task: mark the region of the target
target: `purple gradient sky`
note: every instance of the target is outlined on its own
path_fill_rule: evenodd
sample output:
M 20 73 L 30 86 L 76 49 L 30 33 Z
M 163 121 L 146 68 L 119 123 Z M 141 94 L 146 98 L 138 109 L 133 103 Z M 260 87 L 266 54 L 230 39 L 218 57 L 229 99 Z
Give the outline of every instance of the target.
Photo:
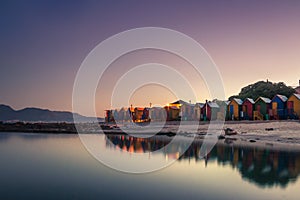
M 81 63 L 85 57 L 98 43 L 115 34 L 125 30 L 139 27 L 154 26 L 169 28 L 185 33 L 199 42 L 208 52 L 217 65 L 223 78 L 226 96 L 237 94 L 242 87 L 259 80 L 283 81 L 289 85 L 296 86 L 300 77 L 300 1 L 278 1 L 274 0 L 254 1 L 142 1 L 102 1 L 28 1 L 1 1 L 0 12 L 0 71 L 0 103 L 11 105 L 15 109 L 32 106 L 60 110 L 71 110 L 73 82 Z M 138 97 L 135 104 L 143 104 L 146 102 L 139 102 Z M 98 109 L 102 110 L 105 106 L 99 105 Z M 206 96 L 204 95 L 199 101 L 203 101 Z M 100 102 L 102 96 L 98 97 Z

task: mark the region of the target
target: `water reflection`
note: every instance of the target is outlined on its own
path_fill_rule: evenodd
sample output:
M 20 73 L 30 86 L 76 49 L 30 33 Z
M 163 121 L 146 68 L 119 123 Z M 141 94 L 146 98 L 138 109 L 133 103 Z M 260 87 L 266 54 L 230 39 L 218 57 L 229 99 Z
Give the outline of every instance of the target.
M 232 144 L 219 144 L 213 148 L 213 149 L 206 157 L 204 161 L 205 164 L 208 168 L 210 162 L 216 162 L 220 165 L 229 165 L 240 173 L 243 179 L 255 184 L 260 187 L 270 187 L 278 185 L 285 188 L 290 183 L 295 182 L 300 173 L 300 151 L 292 150 L 281 150 L 269 148 L 255 147 L 246 147 L 236 146 Z M 172 138 L 162 136 L 147 138 L 137 138 L 126 135 L 107 135 L 106 139 L 106 147 L 120 149 L 129 152 L 142 153 L 151 152 L 162 148 L 170 142 Z M 174 151 L 164 151 L 164 155 L 167 159 L 171 157 L 180 159 L 178 161 L 187 160 L 194 160 L 199 163 L 203 163 L 203 160 L 200 160 L 199 155 L 202 141 L 195 141 L 180 158 L 178 152 Z M 175 150 L 178 147 L 174 147 Z

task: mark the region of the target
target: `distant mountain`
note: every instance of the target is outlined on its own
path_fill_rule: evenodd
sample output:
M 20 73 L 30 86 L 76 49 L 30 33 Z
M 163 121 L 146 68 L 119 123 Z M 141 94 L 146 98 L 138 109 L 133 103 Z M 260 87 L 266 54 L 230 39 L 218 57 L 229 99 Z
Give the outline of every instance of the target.
M 277 83 L 273 83 L 269 81 L 265 82 L 263 81 L 259 81 L 257 82 L 249 85 L 241 89 L 240 94 L 229 97 L 229 101 L 233 98 L 239 98 L 243 100 L 247 98 L 251 98 L 255 100 L 260 96 L 265 97 L 272 99 L 275 95 L 279 94 L 284 95 L 288 97 L 292 95 L 295 91 L 292 87 L 286 86 L 286 84 L 282 82 Z
M 39 121 L 46 122 L 73 122 L 73 114 L 72 112 L 62 111 L 51 111 L 47 109 L 33 108 L 26 108 L 19 110 L 15 110 L 10 107 L 11 106 L 3 105 L 4 104 L 0 105 L 0 121 L 22 121 L 35 122 Z M 90 117 L 86 117 L 75 113 L 76 118 L 81 122 L 90 122 L 94 121 L 94 118 Z M 98 121 L 103 121 L 103 119 L 98 117 Z

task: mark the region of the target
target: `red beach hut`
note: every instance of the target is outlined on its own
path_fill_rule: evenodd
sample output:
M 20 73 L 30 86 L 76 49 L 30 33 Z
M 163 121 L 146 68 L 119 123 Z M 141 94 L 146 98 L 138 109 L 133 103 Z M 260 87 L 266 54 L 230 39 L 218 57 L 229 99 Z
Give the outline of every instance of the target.
M 253 119 L 253 115 L 254 105 L 255 104 L 254 100 L 250 98 L 246 98 L 243 103 L 242 106 L 242 110 L 244 115 L 244 119 L 248 120 L 252 120 Z

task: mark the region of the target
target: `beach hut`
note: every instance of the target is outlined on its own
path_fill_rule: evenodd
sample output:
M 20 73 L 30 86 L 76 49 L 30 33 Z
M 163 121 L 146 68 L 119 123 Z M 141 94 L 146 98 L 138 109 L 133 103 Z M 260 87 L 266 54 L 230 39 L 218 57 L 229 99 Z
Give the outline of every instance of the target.
M 230 101 L 217 100 L 213 100 L 213 102 L 217 103 L 219 107 L 219 111 L 217 115 L 217 119 L 222 120 L 228 120 L 230 118 L 229 114 L 229 110 L 227 109 L 229 109 L 228 105 L 230 104 Z
M 253 118 L 253 112 L 255 103 L 253 99 L 249 98 L 246 98 L 243 102 L 242 107 L 243 115 L 244 115 L 243 119 L 250 120 L 254 119 Z
M 171 113 L 170 114 L 171 117 L 174 113 L 176 115 L 177 115 L 177 111 L 179 108 L 179 114 L 178 119 L 175 120 L 180 120 L 180 119 L 185 121 L 189 120 L 193 120 L 194 118 L 194 110 L 195 104 L 193 104 L 186 102 L 182 100 L 179 100 L 172 103 L 168 104 L 169 109 L 166 110 L 170 110 L 171 108 L 171 112 L 173 112 L 173 114 Z
M 176 121 L 180 120 L 180 106 L 170 105 L 164 107 L 166 111 L 167 115 L 167 121 Z
M 268 121 L 269 117 L 269 112 L 268 112 L 270 108 L 271 100 L 268 98 L 263 97 L 259 97 L 255 102 L 255 109 L 254 114 L 253 116 L 255 120 L 260 120 L 267 119 Z
M 242 100 L 237 98 L 233 98 L 230 102 L 228 106 L 229 106 L 229 114 L 232 120 L 238 120 L 242 118 L 243 118 L 243 114 L 241 113 L 242 109 L 243 100 L 242 102 Z
M 276 120 L 285 119 L 287 118 L 286 107 L 287 109 L 287 102 L 288 98 L 286 96 L 277 94 L 278 95 L 274 96 L 271 102 L 272 108 L 270 113 L 270 117 L 273 119 L 278 119 Z
M 151 121 L 166 121 L 166 116 L 167 118 L 166 110 L 162 107 L 151 107 L 149 111 L 149 116 L 150 114 Z
M 194 115 L 193 119 L 196 121 L 201 121 L 199 120 L 203 119 L 203 115 L 201 111 L 202 107 L 203 109 L 204 103 L 196 103 L 194 107 Z
M 287 101 L 287 109 L 288 117 L 292 119 L 299 119 L 300 115 L 300 94 L 295 94 L 297 93 L 293 94 L 292 94 Z
M 213 102 L 207 101 L 204 105 L 201 111 L 203 114 L 204 120 L 215 120 L 217 119 L 217 115 L 219 111 L 219 105 L 217 103 Z
M 115 112 L 112 110 L 105 110 L 105 121 L 106 123 L 110 123 L 115 122 L 113 114 Z
M 181 119 L 185 121 L 189 120 L 193 120 L 194 116 L 194 110 L 195 104 L 188 103 L 185 103 L 181 104 Z
M 146 108 L 141 107 L 137 107 L 135 108 L 134 109 L 133 118 L 132 118 L 134 122 L 141 122 L 143 118 L 144 113 L 144 109 Z

